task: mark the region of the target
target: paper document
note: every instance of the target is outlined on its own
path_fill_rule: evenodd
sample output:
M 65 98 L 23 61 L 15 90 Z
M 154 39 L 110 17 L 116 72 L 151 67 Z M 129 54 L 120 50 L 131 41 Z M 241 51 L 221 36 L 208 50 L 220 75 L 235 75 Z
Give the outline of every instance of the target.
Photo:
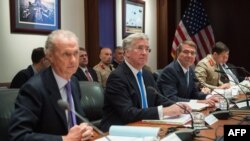
M 173 116 L 175 117 L 171 116 L 164 116 L 164 119 L 162 120 L 141 120 L 144 122 L 156 123 L 163 124 L 170 124 L 179 125 L 183 125 L 190 121 L 191 119 L 190 115 L 188 114 L 183 114 L 179 116 Z
M 108 138 L 112 141 L 143 141 L 146 139 L 142 137 L 131 137 L 117 136 L 110 136 L 109 134 Z M 152 137 L 150 138 L 151 137 L 147 137 L 147 140 L 150 141 L 159 141 L 157 140 Z M 109 141 L 104 137 L 101 138 L 94 141 Z
M 200 111 L 208 107 L 209 105 L 204 103 L 190 102 L 182 102 L 180 103 L 184 103 L 188 105 L 192 108 L 192 111 Z
M 115 125 L 111 126 L 109 130 L 109 134 L 113 136 L 117 136 L 134 137 L 158 137 L 159 131 L 160 131 L 160 127 L 152 127 L 136 126 L 118 126 Z

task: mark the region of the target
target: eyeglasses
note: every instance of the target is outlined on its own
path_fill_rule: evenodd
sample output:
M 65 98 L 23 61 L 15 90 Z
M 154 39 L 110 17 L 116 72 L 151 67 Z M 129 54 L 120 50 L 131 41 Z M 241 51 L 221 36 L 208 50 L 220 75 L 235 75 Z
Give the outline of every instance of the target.
M 183 50 L 182 53 L 185 53 L 183 54 L 187 55 L 191 54 L 191 56 L 196 56 L 196 52 L 195 51 Z
M 133 48 L 141 52 L 145 51 L 144 50 L 148 53 L 152 52 L 151 51 L 151 48 L 142 46 L 138 46 L 138 47 Z

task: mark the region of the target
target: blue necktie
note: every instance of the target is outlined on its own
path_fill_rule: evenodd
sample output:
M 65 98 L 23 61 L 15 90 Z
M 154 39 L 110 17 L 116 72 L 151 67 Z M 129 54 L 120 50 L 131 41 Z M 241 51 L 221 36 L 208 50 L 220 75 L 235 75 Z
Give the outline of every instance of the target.
M 139 84 L 140 91 L 141 95 L 142 109 L 147 108 L 148 107 L 146 97 L 143 86 L 142 76 L 142 72 L 140 70 L 137 74 L 137 77 Z
M 71 87 L 71 85 L 69 81 L 65 86 L 67 95 L 67 100 L 69 104 L 69 108 L 74 110 L 73 100 L 72 96 Z M 68 122 L 69 128 L 74 127 L 72 126 L 76 125 L 76 117 L 74 113 L 73 114 L 71 110 L 68 110 Z

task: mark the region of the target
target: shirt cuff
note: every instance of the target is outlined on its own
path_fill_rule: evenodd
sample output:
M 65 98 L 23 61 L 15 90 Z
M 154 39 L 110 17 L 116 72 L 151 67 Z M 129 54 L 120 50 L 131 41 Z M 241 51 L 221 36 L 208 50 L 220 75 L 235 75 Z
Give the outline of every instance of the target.
M 190 100 L 190 103 L 197 103 L 198 100 Z
M 206 96 L 206 99 L 208 99 L 213 95 L 210 94 Z
M 162 120 L 164 116 L 163 113 L 163 106 L 161 105 L 157 107 L 158 111 L 159 119 Z

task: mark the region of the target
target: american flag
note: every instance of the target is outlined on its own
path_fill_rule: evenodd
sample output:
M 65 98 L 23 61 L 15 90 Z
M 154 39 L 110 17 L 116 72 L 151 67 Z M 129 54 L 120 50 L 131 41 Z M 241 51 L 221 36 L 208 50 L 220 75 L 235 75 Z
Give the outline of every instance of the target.
M 209 22 L 207 14 L 206 15 L 205 10 L 203 7 L 201 0 L 191 0 L 188 7 L 184 13 L 184 14 L 176 30 L 174 39 L 172 45 L 172 49 L 171 54 L 173 58 L 176 58 L 176 49 L 180 43 L 188 39 L 190 40 L 190 39 L 194 41 L 197 45 L 197 52 L 196 61 L 198 61 L 205 57 L 207 54 L 211 53 L 211 49 L 215 43 L 213 32 L 212 28 Z

